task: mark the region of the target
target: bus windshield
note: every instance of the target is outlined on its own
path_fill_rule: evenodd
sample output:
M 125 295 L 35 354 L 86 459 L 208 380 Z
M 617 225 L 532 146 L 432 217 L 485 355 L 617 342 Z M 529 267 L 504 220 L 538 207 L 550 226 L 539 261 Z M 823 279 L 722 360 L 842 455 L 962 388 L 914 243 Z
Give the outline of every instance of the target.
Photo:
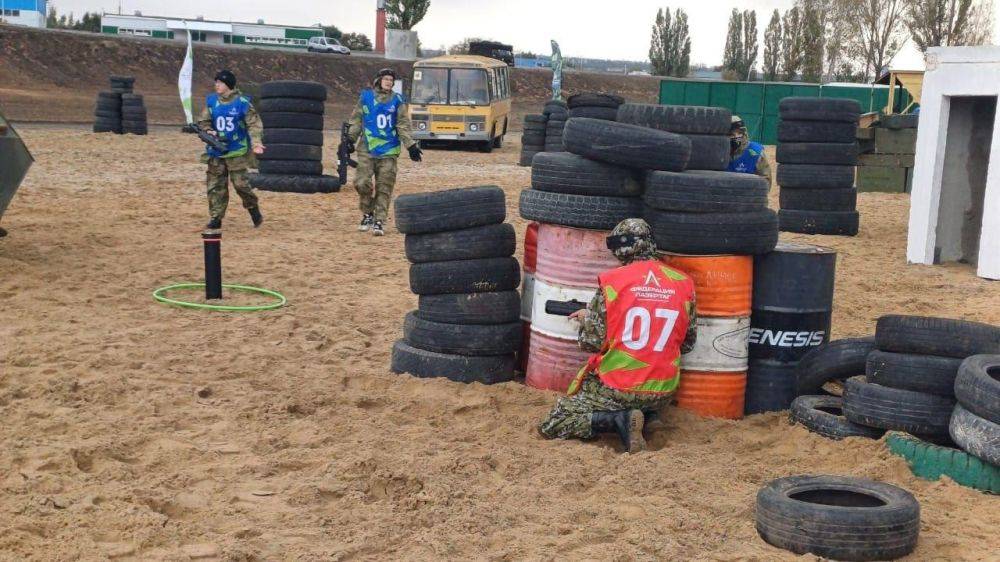
M 420 68 L 414 70 L 411 101 L 417 104 L 485 105 L 490 104 L 489 88 L 486 72 L 480 69 L 456 68 L 452 69 L 436 68 Z

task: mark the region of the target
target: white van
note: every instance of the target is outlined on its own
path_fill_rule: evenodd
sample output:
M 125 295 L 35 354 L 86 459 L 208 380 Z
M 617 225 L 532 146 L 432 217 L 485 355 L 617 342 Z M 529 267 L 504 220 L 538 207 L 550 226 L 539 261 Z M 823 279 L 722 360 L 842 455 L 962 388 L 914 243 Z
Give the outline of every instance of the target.
M 310 52 L 322 52 L 335 53 L 347 55 L 351 54 L 350 49 L 344 46 L 337 40 L 333 38 L 323 37 L 311 37 L 308 42 L 307 50 Z

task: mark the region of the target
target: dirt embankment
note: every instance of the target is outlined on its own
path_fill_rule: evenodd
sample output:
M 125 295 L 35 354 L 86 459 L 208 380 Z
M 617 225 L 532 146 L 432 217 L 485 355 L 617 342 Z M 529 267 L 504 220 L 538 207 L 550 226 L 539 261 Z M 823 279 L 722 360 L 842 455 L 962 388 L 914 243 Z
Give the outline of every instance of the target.
M 136 76 L 136 91 L 144 94 L 151 123 L 180 124 L 184 120 L 177 94 L 177 74 L 184 58 L 185 44 L 178 42 L 0 26 L 0 109 L 12 120 L 88 122 L 92 120 L 94 99 L 97 92 L 108 88 L 108 75 L 123 74 Z M 196 45 L 194 83 L 196 99 L 206 92 L 215 72 L 221 68 L 231 68 L 244 83 L 286 79 L 315 80 L 329 87 L 329 125 L 345 118 L 358 92 L 381 67 L 392 66 L 405 77 L 410 74 L 412 63 L 368 57 L 349 57 L 282 51 L 263 48 L 242 48 Z M 616 92 L 631 100 L 653 102 L 659 88 L 655 78 L 569 72 L 563 80 L 567 92 L 596 91 Z M 513 69 L 512 82 L 516 116 L 534 111 L 550 94 L 551 71 Z

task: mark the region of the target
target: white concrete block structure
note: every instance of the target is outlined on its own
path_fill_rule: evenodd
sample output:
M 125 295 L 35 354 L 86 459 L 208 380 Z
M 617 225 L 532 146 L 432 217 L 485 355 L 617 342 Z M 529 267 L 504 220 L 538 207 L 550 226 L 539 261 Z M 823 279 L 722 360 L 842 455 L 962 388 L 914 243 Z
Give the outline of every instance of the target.
M 1000 46 L 978 47 L 940 47 L 927 50 L 918 130 L 909 222 L 907 258 L 910 263 L 929 264 L 955 261 L 972 264 L 981 278 L 1000 279 L 1000 125 L 997 121 L 997 101 L 1000 96 Z

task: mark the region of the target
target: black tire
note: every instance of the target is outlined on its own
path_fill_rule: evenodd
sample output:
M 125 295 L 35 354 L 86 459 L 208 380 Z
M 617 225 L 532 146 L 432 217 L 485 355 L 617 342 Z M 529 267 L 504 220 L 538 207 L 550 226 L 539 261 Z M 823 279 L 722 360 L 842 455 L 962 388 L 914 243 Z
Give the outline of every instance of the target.
M 759 211 L 767 208 L 767 198 L 769 187 L 768 180 L 757 175 L 712 171 L 690 171 L 686 172 L 650 172 L 646 174 L 643 200 L 647 206 L 660 210 L 702 213 L 709 212 L 730 213 Z
M 589 196 L 546 192 L 533 189 L 526 189 L 521 192 L 519 203 L 520 216 L 527 220 L 586 229 L 603 230 L 612 230 L 618 223 L 627 218 L 642 217 L 642 203 L 638 198 L 628 197 Z
M 122 105 L 120 104 L 98 102 L 95 107 L 95 112 L 100 112 L 102 111 L 107 112 L 120 113 L 122 109 Z
M 330 193 L 339 192 L 341 185 L 339 177 L 322 175 L 318 176 L 284 175 L 274 175 L 248 174 L 248 179 L 251 186 L 264 191 L 310 194 L 315 193 Z
M 130 134 L 134 135 L 143 136 L 148 135 L 148 128 L 123 128 L 122 134 Z
M 949 428 L 950 436 L 963 450 L 976 457 L 994 465 L 1000 466 L 1000 424 L 978 416 L 963 408 L 961 404 L 957 404 L 954 409 Z
M 934 436 L 947 436 L 949 423 L 956 401 L 951 398 L 887 387 L 867 382 L 864 377 L 858 376 L 847 379 L 843 396 L 845 416 L 852 422 L 871 427 L 904 431 L 915 434 Z
M 546 123 L 544 122 L 527 122 L 523 125 L 522 132 L 541 133 L 543 135 L 547 127 Z
M 262 84 L 260 88 L 260 98 L 300 98 L 323 101 L 327 100 L 327 89 L 323 84 L 312 82 L 304 81 L 283 80 L 269 82 Z
M 777 134 L 779 143 L 790 142 L 825 143 L 853 143 L 856 139 L 857 123 L 842 122 L 804 121 L 784 120 L 779 122 Z
M 574 154 L 562 152 L 541 155 L 532 163 L 532 188 L 541 191 L 582 195 L 600 196 L 633 197 L 641 194 L 642 187 L 631 170 L 588 159 Z
M 493 258 L 470 260 L 419 263 L 410 265 L 409 276 L 411 291 L 418 295 L 427 295 L 508 291 L 516 289 L 520 282 L 520 268 L 516 259 L 511 258 Z
M 913 129 L 918 128 L 919 120 L 919 114 L 907 114 L 905 115 L 885 115 L 880 118 L 880 123 L 884 128 L 896 130 L 903 129 Z
M 853 123 L 857 123 L 861 113 L 860 103 L 855 100 L 835 98 L 801 97 L 787 97 L 779 100 L 779 113 L 781 120 L 824 121 L 829 121 Z
M 808 430 L 828 438 L 838 440 L 849 437 L 863 437 L 873 439 L 879 439 L 886 431 L 861 425 L 849 421 L 843 415 L 843 400 L 839 397 L 823 395 L 803 395 L 796 398 L 791 404 L 790 421 L 800 424 Z
M 1000 328 L 986 324 L 952 319 L 897 315 L 886 315 L 878 319 L 876 330 L 876 343 L 879 350 L 886 351 L 964 358 L 979 354 L 1000 354 Z
M 866 372 L 867 356 L 876 349 L 874 336 L 859 338 L 847 338 L 828 342 L 806 353 L 796 365 L 797 395 L 811 395 L 820 393 L 824 384 L 834 380 L 845 380 L 852 377 L 862 375 Z
M 304 113 L 322 115 L 325 111 L 324 102 L 312 99 L 294 98 L 263 98 L 257 104 L 256 109 L 261 112 L 283 112 Z
M 566 99 L 566 106 L 571 110 L 576 108 L 591 107 L 613 108 L 616 109 L 624 103 L 624 98 L 615 94 L 603 93 L 591 93 L 587 92 L 573 95 Z
M 763 540 L 772 545 L 799 554 L 811 553 L 825 558 L 853 561 L 893 560 L 911 553 L 916 548 L 920 526 L 920 505 L 912 494 L 898 487 L 865 479 L 842 476 L 819 476 L 803 475 L 782 478 L 772 481 L 758 492 L 756 499 L 756 529 Z
M 730 141 L 727 135 L 685 135 L 691 142 L 691 153 L 686 170 L 702 170 L 723 171 L 727 170 L 730 160 Z
M 749 415 L 789 409 L 796 396 L 796 364 L 792 362 L 786 362 L 771 360 L 750 360 L 748 367 L 744 406 L 744 412 Z
M 320 146 L 324 145 L 323 130 L 288 128 L 271 128 L 265 128 L 263 132 L 263 142 L 265 146 L 272 144 L 294 144 Z
M 778 223 L 776 214 L 769 209 L 745 213 L 685 213 L 662 211 L 646 207 L 644 216 L 651 226 L 660 251 L 692 255 L 733 254 L 740 255 L 754 255 L 767 253 L 773 250 L 778 240 Z
M 145 120 L 139 121 L 128 121 L 123 119 L 122 124 L 122 129 L 133 129 L 131 130 L 140 129 L 144 130 L 148 129 L 148 125 Z
M 954 388 L 956 397 L 963 407 L 980 417 L 995 423 L 1000 423 L 1000 355 L 978 355 L 967 358 L 963 361 L 959 369 Z
M 684 106 L 626 103 L 619 107 L 617 121 L 630 124 L 676 133 L 706 135 L 728 135 L 731 127 L 731 113 L 729 109 L 714 107 Z
M 100 117 L 94 120 L 94 126 L 99 126 L 105 128 L 115 128 L 120 129 L 122 126 L 122 122 L 120 118 Z
M 127 108 L 123 108 L 121 115 L 123 120 L 136 121 L 145 121 L 147 118 L 147 114 L 146 110 L 131 110 Z
M 95 123 L 92 128 L 93 133 L 113 133 L 120 134 L 122 133 L 122 129 L 120 125 L 114 126 Z
M 779 143 L 776 152 L 776 161 L 780 164 L 810 164 L 843 165 L 852 166 L 857 164 L 859 148 L 857 142 L 845 143 L 820 142 L 812 143 L 792 143 Z
M 560 144 L 547 143 L 543 152 L 548 153 L 562 153 L 566 152 L 564 146 Z
M 121 94 L 122 104 L 128 104 L 143 105 L 144 99 L 143 95 L 139 94 Z
M 271 143 L 267 143 L 263 154 L 257 156 L 259 160 L 297 160 L 322 161 L 322 147 L 313 145 Z
M 562 100 L 549 100 L 544 104 L 543 109 L 543 115 L 548 116 L 552 115 L 553 113 L 568 112 L 568 107 L 566 102 Z
M 479 324 L 461 324 L 432 322 L 421 318 L 414 312 L 409 312 L 404 320 L 404 340 L 411 346 L 434 352 L 474 356 L 489 355 L 500 355 L 514 353 L 520 349 L 524 329 L 519 321 L 502 324 L 483 325 Z
M 521 139 L 522 145 L 544 145 L 546 136 L 544 132 L 538 133 L 534 133 L 525 131 L 522 135 Z
M 871 383 L 889 387 L 950 397 L 955 397 L 955 380 L 963 360 L 956 358 L 910 354 L 893 353 L 875 350 L 868 355 L 866 370 L 866 380 Z
M 260 115 L 265 129 L 270 128 L 286 128 L 305 129 L 322 130 L 324 124 L 322 115 L 302 113 L 280 112 L 261 112 Z
M 857 196 L 857 189 L 781 189 L 779 196 L 779 204 L 782 209 L 790 210 L 819 211 L 830 212 L 828 211 L 850 212 L 856 210 Z
M 567 121 L 563 141 L 567 151 L 589 158 L 633 168 L 654 170 L 681 171 L 686 167 L 691 151 L 691 142 L 683 136 L 638 126 L 594 119 L 577 118 Z
M 395 221 L 399 231 L 406 234 L 418 234 L 462 229 L 485 225 L 502 223 L 506 217 L 505 196 L 503 190 L 495 186 L 480 186 L 433 192 L 402 195 L 397 198 L 394 205 Z
M 516 236 L 513 226 L 508 224 L 494 224 L 466 229 L 424 234 L 410 234 L 405 237 L 405 254 L 410 263 L 508 257 L 512 256 L 516 248 Z
M 456 382 L 469 383 L 476 382 L 484 384 L 494 384 L 514 380 L 515 355 L 485 356 L 476 357 L 437 353 L 415 348 L 400 340 L 393 345 L 391 360 L 391 370 L 395 373 L 407 373 L 417 377 L 425 378 L 442 377 Z
M 96 109 L 95 112 L 95 116 L 98 120 L 115 121 L 121 121 L 122 115 L 119 111 L 104 109 Z
M 526 127 L 531 123 L 544 124 L 548 121 L 547 116 L 543 114 L 526 114 L 523 121 Z
M 323 169 L 322 162 L 318 161 L 298 160 L 261 160 L 258 164 L 258 170 L 262 174 L 297 175 L 317 176 L 322 174 Z
M 778 213 L 781 231 L 808 234 L 816 234 L 854 236 L 858 234 L 860 217 L 858 211 L 810 211 L 787 209 L 781 208 Z
M 130 94 L 134 91 L 132 87 L 112 87 L 110 92 L 120 94 L 118 95 Z
M 98 103 L 108 103 L 121 104 L 122 94 L 115 92 L 99 92 L 97 95 L 97 99 Z
M 586 106 L 580 107 L 569 109 L 569 118 L 590 118 L 611 121 L 615 121 L 617 116 L 617 107 Z
M 436 322 L 460 324 L 502 324 L 520 321 L 520 294 L 516 291 L 505 291 L 463 294 L 420 295 L 417 314 L 421 319 Z

